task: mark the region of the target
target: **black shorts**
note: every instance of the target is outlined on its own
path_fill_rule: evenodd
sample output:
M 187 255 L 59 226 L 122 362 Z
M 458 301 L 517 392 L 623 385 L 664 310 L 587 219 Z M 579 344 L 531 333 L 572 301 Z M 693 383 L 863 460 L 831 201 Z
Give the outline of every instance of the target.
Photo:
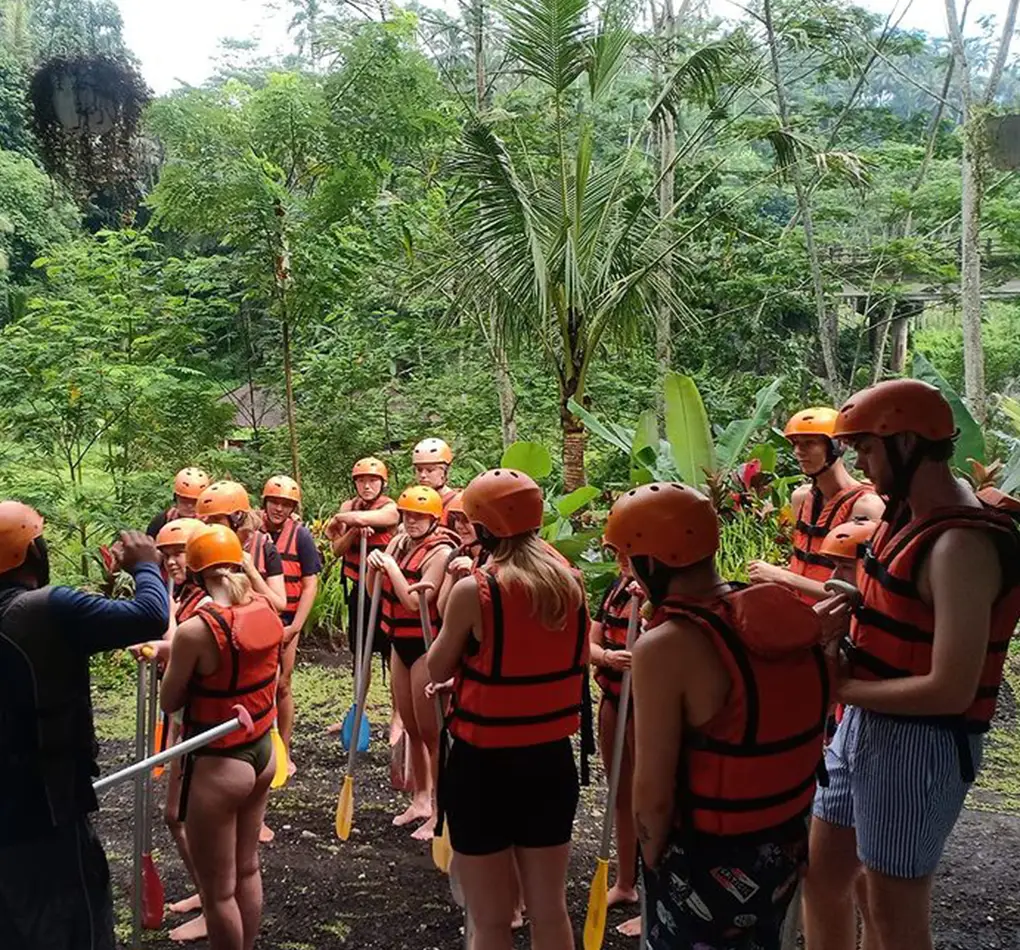
M 570 842 L 579 795 L 578 775 L 570 739 L 561 739 L 552 743 L 516 748 L 483 749 L 458 740 L 454 741 L 441 777 L 440 793 L 454 851 L 469 856 L 486 856 L 514 847 L 537 848 L 559 846 Z
M 798 819 L 763 839 L 742 843 L 740 839 L 701 835 L 688 842 L 678 833 L 672 834 L 657 868 L 642 867 L 644 932 L 647 950 L 780 950 L 783 924 L 799 881 L 807 866 L 808 833 L 805 821 Z
M 406 669 L 410 670 L 419 659 L 427 654 L 424 638 L 400 637 L 393 637 L 390 642 L 393 653 L 398 657 Z
M 108 864 L 102 847 L 87 817 L 82 816 L 76 823 L 62 826 L 28 842 L 0 847 L 0 945 L 6 950 L 115 950 L 112 901 Z

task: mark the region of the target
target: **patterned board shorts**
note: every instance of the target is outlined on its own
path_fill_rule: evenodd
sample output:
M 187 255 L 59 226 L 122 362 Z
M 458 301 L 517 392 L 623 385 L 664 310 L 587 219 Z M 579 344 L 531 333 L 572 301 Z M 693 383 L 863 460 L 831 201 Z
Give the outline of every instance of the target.
M 643 950 L 779 950 L 785 917 L 807 863 L 807 827 L 801 820 L 778 833 L 774 840 L 749 843 L 704 836 L 685 842 L 670 840 L 658 868 L 643 867 Z
M 0 945 L 5 950 L 115 950 L 112 899 L 108 866 L 104 851 L 87 818 L 81 817 L 78 822 L 55 829 L 46 835 L 27 842 L 0 847 Z
M 858 857 L 867 868 L 896 878 L 917 879 L 934 873 L 971 785 L 962 776 L 960 744 L 950 730 L 925 723 L 884 716 L 849 706 L 824 756 L 830 783 L 816 792 L 813 815 L 831 824 L 856 830 Z M 974 770 L 980 766 L 983 736 L 965 736 Z

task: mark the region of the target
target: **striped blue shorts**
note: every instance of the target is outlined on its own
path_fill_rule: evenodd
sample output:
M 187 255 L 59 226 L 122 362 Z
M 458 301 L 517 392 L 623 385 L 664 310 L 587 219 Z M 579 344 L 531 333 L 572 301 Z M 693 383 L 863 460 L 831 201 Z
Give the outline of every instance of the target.
M 830 785 L 818 788 L 813 807 L 814 816 L 834 825 L 855 829 L 858 856 L 865 867 L 893 877 L 913 879 L 933 874 L 971 786 L 961 776 L 960 754 L 955 736 L 947 729 L 915 721 L 899 720 L 849 706 L 824 756 Z M 980 766 L 983 735 L 969 735 L 968 740 L 975 770 Z

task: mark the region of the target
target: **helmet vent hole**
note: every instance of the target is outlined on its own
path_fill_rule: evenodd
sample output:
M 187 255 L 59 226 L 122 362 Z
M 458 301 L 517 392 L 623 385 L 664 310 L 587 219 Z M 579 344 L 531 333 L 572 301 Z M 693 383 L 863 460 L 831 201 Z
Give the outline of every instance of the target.
M 654 492 L 658 492 L 659 490 L 659 486 L 655 485 L 651 485 L 650 487 L 650 491 Z

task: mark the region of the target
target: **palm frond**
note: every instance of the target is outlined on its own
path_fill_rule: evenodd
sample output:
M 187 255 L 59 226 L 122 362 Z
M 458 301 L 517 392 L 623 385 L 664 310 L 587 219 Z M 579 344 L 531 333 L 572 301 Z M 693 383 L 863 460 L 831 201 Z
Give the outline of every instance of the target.
M 632 16 L 621 6 L 612 4 L 603 11 L 594 35 L 588 45 L 588 61 L 586 68 L 591 99 L 596 102 L 609 90 L 624 64 L 633 34 L 631 28 Z
M 735 45 L 727 39 L 720 42 L 704 46 L 692 53 L 670 76 L 651 110 L 652 120 L 658 120 L 664 112 L 676 113 L 683 104 L 709 104 L 716 98 L 719 86 L 725 81 L 736 53 Z
M 554 93 L 563 94 L 584 71 L 588 63 L 588 42 L 590 30 L 585 21 L 588 0 L 511 0 L 504 9 L 504 16 L 510 28 L 509 49 L 518 62 L 518 71 L 547 85 Z
M 858 189 L 865 190 L 871 185 L 870 168 L 875 165 L 856 153 L 843 151 L 815 152 L 814 159 L 819 174 L 823 176 L 832 175 Z

